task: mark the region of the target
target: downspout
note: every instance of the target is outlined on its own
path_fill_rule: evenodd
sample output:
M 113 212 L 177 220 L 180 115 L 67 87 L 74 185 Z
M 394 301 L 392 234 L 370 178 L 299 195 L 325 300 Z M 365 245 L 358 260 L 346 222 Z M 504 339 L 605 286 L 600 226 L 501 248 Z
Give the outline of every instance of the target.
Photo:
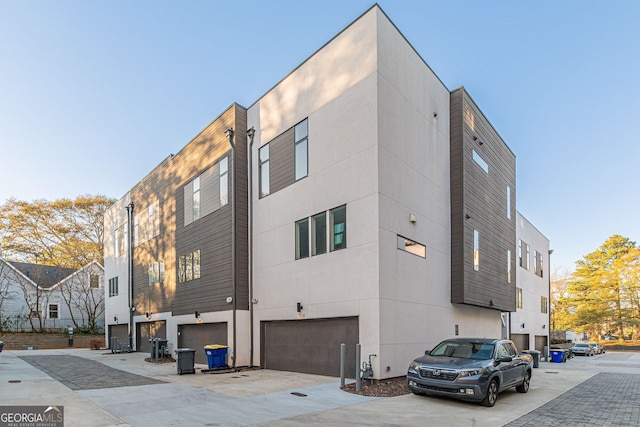
M 232 233 L 231 240 L 232 284 L 232 318 L 233 328 L 232 332 L 233 340 L 232 367 L 234 369 L 236 368 L 237 340 L 237 327 L 236 323 L 237 319 L 236 271 L 236 214 L 235 174 L 235 145 L 233 141 L 234 137 L 234 132 L 233 128 L 229 128 L 225 131 L 231 150 L 231 207 L 231 229 Z
M 548 250 L 548 265 L 549 273 L 547 274 L 548 278 L 548 313 L 547 336 L 547 349 L 549 349 L 551 345 L 551 287 L 551 277 L 550 279 L 551 264 L 550 260 L 551 256 L 554 251 L 552 250 Z M 545 355 L 546 360 L 549 360 L 549 354 Z
M 129 319 L 128 325 L 129 347 L 133 351 L 133 317 L 135 309 L 133 305 L 133 244 L 132 246 L 133 240 L 133 217 L 134 205 L 131 201 L 126 207 L 127 213 L 128 231 L 127 252 L 128 274 L 128 297 Z
M 250 356 L 249 367 L 253 367 L 254 349 L 254 326 L 253 322 L 254 318 L 253 287 L 253 197 L 252 162 L 252 146 L 254 141 L 255 131 L 254 127 L 252 127 L 246 131 L 249 139 L 248 156 L 248 173 L 249 219 L 249 227 L 248 240 L 249 248 L 248 255 L 249 259 L 248 261 L 249 303 L 250 325 Z

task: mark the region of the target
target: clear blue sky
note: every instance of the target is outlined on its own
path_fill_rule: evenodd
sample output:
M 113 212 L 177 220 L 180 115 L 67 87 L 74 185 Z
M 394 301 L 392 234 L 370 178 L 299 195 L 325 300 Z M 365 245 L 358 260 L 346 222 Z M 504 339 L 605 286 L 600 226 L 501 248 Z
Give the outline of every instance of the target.
M 247 107 L 374 3 L 363 0 L 287 1 L 90 1 L 78 0 L 40 1 L 0 0 L 0 203 L 11 197 L 24 200 L 70 198 L 83 194 L 104 194 L 118 199 L 168 155 L 179 150 L 234 101 Z M 615 233 L 640 242 L 640 88 L 640 3 L 636 1 L 464 1 L 388 0 L 378 3 L 450 90 L 464 85 L 517 157 L 517 209 L 551 240 L 551 268 L 569 268 Z

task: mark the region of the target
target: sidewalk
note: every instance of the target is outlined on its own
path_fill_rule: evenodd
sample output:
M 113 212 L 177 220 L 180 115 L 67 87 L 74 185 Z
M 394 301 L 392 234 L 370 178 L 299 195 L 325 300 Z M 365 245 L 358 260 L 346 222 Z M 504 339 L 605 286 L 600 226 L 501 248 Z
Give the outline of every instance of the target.
M 389 398 L 374 398 L 354 395 L 339 390 L 339 378 L 268 370 L 250 370 L 224 374 L 209 374 L 177 375 L 175 363 L 155 364 L 145 362 L 146 353 L 112 354 L 106 351 L 76 350 L 37 350 L 33 351 L 5 351 L 0 356 L 0 402 L 4 405 L 64 405 L 66 426 L 143 426 L 186 425 L 232 426 L 253 425 L 277 426 L 320 425 L 393 425 L 414 426 L 433 425 L 495 427 L 518 421 L 519 425 L 533 426 L 537 410 L 549 402 L 562 396 L 563 405 L 579 407 L 582 397 L 564 393 L 600 372 L 624 374 L 621 378 L 640 379 L 640 353 L 610 353 L 594 357 L 577 357 L 563 364 L 540 362 L 540 368 L 534 370 L 530 391 L 526 395 L 510 391 L 501 394 L 495 407 L 489 408 L 448 399 L 408 395 Z M 58 381 L 19 357 L 36 356 L 37 363 L 45 363 L 49 355 L 50 364 L 60 363 L 67 368 L 51 371 Z M 124 374 L 111 375 L 108 367 L 154 380 L 155 384 L 129 385 Z M 73 379 L 79 389 L 75 391 L 59 382 L 75 373 L 84 372 L 82 381 Z M 95 389 L 89 376 L 99 371 L 114 378 L 101 380 L 105 388 Z M 595 389 L 589 402 L 597 401 L 603 393 Z M 92 361 L 106 366 L 97 368 Z M 599 377 L 607 382 L 612 377 Z

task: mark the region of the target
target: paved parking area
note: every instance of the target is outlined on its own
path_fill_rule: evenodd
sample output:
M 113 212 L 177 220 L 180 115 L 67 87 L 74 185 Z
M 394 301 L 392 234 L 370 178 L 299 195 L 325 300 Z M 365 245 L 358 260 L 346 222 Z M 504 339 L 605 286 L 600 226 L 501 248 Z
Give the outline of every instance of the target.
M 449 399 L 407 395 L 390 398 L 375 398 L 353 395 L 340 390 L 338 378 L 267 370 L 250 370 L 227 374 L 204 374 L 197 369 L 197 375 L 177 375 L 175 363 L 157 364 L 145 362 L 143 353 L 117 354 L 96 351 L 71 349 L 64 350 L 5 351 L 0 356 L 0 405 L 64 405 L 66 426 L 163 426 L 167 425 L 206 426 L 297 426 L 301 425 L 410 426 L 436 425 L 482 427 L 511 426 L 640 426 L 640 353 L 609 353 L 600 356 L 574 359 L 562 364 L 543 362 L 535 369 L 529 393 L 521 394 L 511 390 L 501 394 L 495 407 L 491 408 Z

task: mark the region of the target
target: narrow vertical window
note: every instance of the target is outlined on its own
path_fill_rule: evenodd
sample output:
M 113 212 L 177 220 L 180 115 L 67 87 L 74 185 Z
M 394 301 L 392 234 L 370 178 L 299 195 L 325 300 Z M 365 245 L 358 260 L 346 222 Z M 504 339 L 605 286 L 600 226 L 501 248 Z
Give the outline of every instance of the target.
M 228 204 L 229 195 L 228 184 L 228 157 L 222 158 L 219 163 L 219 184 L 220 188 L 219 193 L 220 194 L 219 201 L 221 206 Z
M 116 275 L 116 277 L 109 279 L 109 297 L 117 296 L 118 294 L 118 278 Z
M 270 191 L 269 172 L 269 146 L 268 144 L 260 148 L 259 153 L 259 193 L 260 197 L 264 197 L 268 195 Z
M 193 255 L 194 254 L 190 253 L 185 255 L 185 272 L 186 270 L 185 280 L 188 281 L 193 280 Z
M 192 182 L 192 192 L 193 190 L 192 205 L 193 219 L 194 221 L 200 218 L 200 202 L 201 198 L 200 185 L 200 178 L 198 175 Z
M 548 313 L 548 308 L 547 310 L 548 304 L 548 298 L 543 296 L 541 298 L 541 313 Z
M 182 283 L 186 281 L 186 258 L 184 255 L 179 257 L 178 272 L 178 283 Z
M 311 234 L 312 242 L 312 255 L 316 255 L 323 254 L 327 252 L 327 235 L 326 216 L 326 212 L 323 212 L 312 217 L 312 230 Z
M 306 217 L 305 219 L 295 222 L 296 246 L 296 259 L 306 258 L 309 257 L 309 221 Z
M 507 283 L 511 283 L 512 281 L 512 271 L 511 254 L 511 250 L 507 250 Z
M 530 270 L 530 245 L 526 244 L 525 264 L 525 266 L 526 270 Z
M 119 228 L 115 230 L 114 231 L 114 256 L 116 257 L 120 256 L 120 248 L 119 233 L 120 229 Z
M 346 234 L 346 205 L 344 205 L 339 207 L 335 208 L 330 211 L 330 250 L 334 251 L 346 248 L 347 243 Z
M 165 264 L 163 260 L 160 260 L 159 263 L 159 283 L 162 284 L 164 283 L 165 279 Z
M 542 253 L 538 252 L 539 262 L 539 276 L 542 277 L 544 276 L 543 271 L 543 257 Z
M 539 273 L 539 267 L 538 263 L 539 259 L 538 257 L 538 253 L 535 249 L 533 252 L 534 275 L 535 274 L 538 275 Z
M 510 186 L 507 186 L 506 189 L 506 213 L 507 219 L 511 220 L 511 191 Z
M 480 254 L 479 239 L 479 232 L 478 230 L 474 230 L 473 237 L 474 250 L 473 251 L 473 267 L 475 271 L 479 271 Z
M 296 181 L 307 176 L 308 174 L 308 122 L 306 119 L 294 127 L 295 157 L 295 179 Z
M 139 242 L 139 220 L 138 216 L 135 216 L 134 219 L 134 232 L 133 230 L 134 238 L 134 246 L 138 246 Z
M 518 244 L 518 259 L 519 265 L 520 267 L 524 267 L 523 258 L 523 243 L 521 239 L 519 239 Z
M 200 250 L 197 250 L 193 252 L 193 279 L 199 279 L 201 276 L 201 267 Z
M 154 208 L 154 204 L 150 204 L 148 207 L 148 216 L 147 221 L 148 219 L 147 225 L 146 240 L 148 240 L 154 237 L 154 228 L 155 218 L 154 220 L 155 213 Z
M 516 288 L 516 308 L 523 308 L 523 292 L 521 288 Z

